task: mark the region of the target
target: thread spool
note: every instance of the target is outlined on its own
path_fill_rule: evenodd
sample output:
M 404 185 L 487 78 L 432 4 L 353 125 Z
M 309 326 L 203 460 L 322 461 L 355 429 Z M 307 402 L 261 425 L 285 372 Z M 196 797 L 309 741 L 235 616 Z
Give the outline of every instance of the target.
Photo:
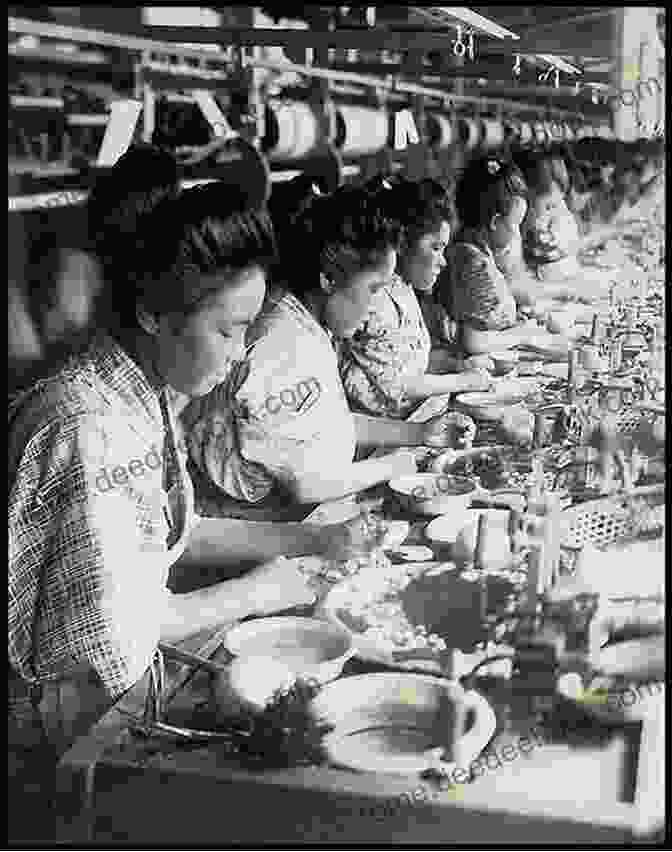
M 467 118 L 460 118 L 458 121 L 458 138 L 466 150 L 473 150 L 479 145 L 481 134 L 478 122 L 476 120 Z
M 343 156 L 352 158 L 370 155 L 380 152 L 387 146 L 389 129 L 389 117 L 386 110 L 354 105 L 339 105 L 336 114 L 337 131 L 336 136 L 336 147 L 340 149 Z
M 520 140 L 521 144 L 526 145 L 532 142 L 534 136 L 534 132 L 532 127 L 529 122 L 521 122 L 520 127 Z
M 596 135 L 602 139 L 611 140 L 615 138 L 615 135 L 611 128 L 607 125 L 602 125 L 596 128 Z
M 456 136 L 452 121 L 446 116 L 439 113 L 428 113 L 426 116 L 426 127 L 429 144 L 438 149 L 448 148 L 455 140 Z
M 533 125 L 533 138 L 536 144 L 541 145 L 545 145 L 547 141 L 547 137 L 545 127 L 542 122 L 535 122 Z
M 308 156 L 318 145 L 322 139 L 322 129 L 317 115 L 311 104 L 300 102 L 284 102 L 266 105 L 266 134 L 262 145 L 270 162 L 297 160 Z
M 573 141 L 575 137 L 574 131 L 570 125 L 566 123 L 563 124 L 564 138 L 567 141 Z
M 481 143 L 484 147 L 489 149 L 498 147 L 502 145 L 504 141 L 504 128 L 501 122 L 491 119 L 485 119 L 480 122 L 481 132 Z
M 512 143 L 520 141 L 520 124 L 514 120 L 510 119 L 504 122 L 503 129 L 505 141 Z

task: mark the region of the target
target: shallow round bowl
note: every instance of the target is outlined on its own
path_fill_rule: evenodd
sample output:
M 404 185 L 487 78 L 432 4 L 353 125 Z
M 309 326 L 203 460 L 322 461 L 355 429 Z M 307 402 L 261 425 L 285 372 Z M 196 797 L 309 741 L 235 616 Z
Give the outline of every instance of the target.
M 468 766 L 486 746 L 495 731 L 496 719 L 488 702 L 475 691 L 466 691 L 456 682 L 430 676 L 392 672 L 361 675 L 341 679 L 325 687 L 311 703 L 310 710 L 315 718 L 334 726 L 334 730 L 323 741 L 332 762 L 355 770 L 407 774 L 440 768 L 444 770 Z
M 238 657 L 268 658 L 282 663 L 298 677 L 315 680 L 323 684 L 339 676 L 345 663 L 354 653 L 351 635 L 344 629 L 331 623 L 317 619 L 279 616 L 252 620 L 239 625 L 228 632 L 225 641 L 227 649 Z

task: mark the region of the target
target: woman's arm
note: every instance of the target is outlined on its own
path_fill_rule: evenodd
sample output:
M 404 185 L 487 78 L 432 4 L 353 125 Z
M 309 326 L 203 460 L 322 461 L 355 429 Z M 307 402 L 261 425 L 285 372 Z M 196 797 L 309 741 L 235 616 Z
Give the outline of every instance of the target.
M 291 607 L 313 603 L 315 596 L 294 564 L 281 557 L 257 567 L 244 577 L 230 580 L 178 596 L 164 589 L 162 618 L 160 634 L 162 640 L 176 641 L 196 632 L 228 622 L 239 620 L 249 615 L 277 612 Z
M 371 417 L 362 414 L 354 413 L 357 441 L 358 445 L 365 447 L 388 448 L 419 446 L 423 446 L 425 435 L 425 429 L 424 424 L 417 424 L 383 418 Z
M 532 335 L 532 331 L 528 329 L 511 328 L 499 331 L 477 329 L 466 322 L 463 326 L 463 343 L 466 351 L 471 355 L 485 354 L 499 350 L 512 348 L 528 341 Z M 537 329 L 535 333 L 538 338 L 541 331 Z
M 435 395 L 487 390 L 490 384 L 489 380 L 480 373 L 474 371 L 468 372 L 439 375 L 425 373 L 407 380 L 405 387 L 407 396 L 415 400 L 423 400 L 430 396 Z
M 254 522 L 227 518 L 200 518 L 192 532 L 186 549 L 178 564 L 182 567 L 234 564 L 254 562 L 261 563 L 281 555 L 292 557 L 310 554 L 321 554 L 329 550 L 328 528 L 299 523 Z
M 291 484 L 291 489 L 296 500 L 300 503 L 314 503 L 337 499 L 359 492 L 378 484 L 398 477 L 415 474 L 417 469 L 412 454 L 399 451 L 377 458 L 352 463 L 348 469 L 331 472 L 325 469 L 304 473 Z

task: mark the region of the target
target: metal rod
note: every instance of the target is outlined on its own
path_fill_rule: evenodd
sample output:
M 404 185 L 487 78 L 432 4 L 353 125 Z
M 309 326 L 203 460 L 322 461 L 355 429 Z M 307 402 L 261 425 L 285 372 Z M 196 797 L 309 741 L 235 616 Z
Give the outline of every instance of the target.
M 60 190 L 49 192 L 8 197 L 8 212 L 25 212 L 40 209 L 65 207 L 85 203 L 89 194 L 89 190 Z M 216 178 L 204 178 L 196 180 L 187 180 L 180 183 L 181 189 L 213 182 Z M 77 174 L 77 170 L 71 169 L 67 171 L 73 175 Z
M 545 115 L 549 113 L 549 108 L 544 106 L 479 95 L 457 95 L 447 91 L 422 86 L 397 79 L 391 73 L 386 79 L 349 72 L 292 63 L 255 59 L 246 61 L 247 65 L 283 72 L 299 73 L 307 76 L 336 81 L 350 82 L 373 88 L 409 94 L 417 94 L 459 104 L 481 104 L 485 106 L 496 106 L 511 110 L 532 111 Z M 551 107 L 550 112 L 563 117 L 571 117 L 584 120 L 582 113 L 575 113 Z
M 156 27 L 128 26 L 125 34 L 112 34 L 102 31 L 9 17 L 7 30 L 11 33 L 20 33 L 132 50 L 151 50 L 217 61 L 215 54 L 180 47 L 180 43 L 250 46 L 281 46 L 299 49 L 322 47 L 373 50 L 446 50 L 452 42 L 452 36 L 419 30 L 364 30 L 343 28 L 332 31 L 299 30 L 280 28 L 234 28 L 209 30 L 199 27 Z M 488 43 L 488 52 L 509 56 L 515 53 L 528 53 L 536 55 L 542 52 L 552 53 L 555 48 L 544 49 L 532 41 L 508 39 L 504 41 L 494 40 Z M 150 31 L 155 38 L 147 37 Z
M 573 26 L 579 23 L 584 23 L 591 20 L 607 17 L 620 11 L 621 7 L 607 7 L 599 10 L 570 17 L 530 26 L 524 25 L 519 25 L 523 39 L 541 30 L 572 25 Z
M 491 98 L 450 94 L 439 90 L 427 89 L 403 82 L 306 65 L 274 62 L 268 60 L 254 59 L 246 63 L 254 67 L 305 74 L 312 77 L 356 83 L 374 88 L 389 89 L 444 99 L 448 97 L 455 102 L 468 103 L 479 103 L 517 110 L 548 112 L 538 106 Z M 212 53 L 205 51 L 200 52 L 169 43 L 131 36 L 121 36 L 99 31 L 68 27 L 16 18 L 8 18 L 8 28 L 10 32 L 21 32 L 45 37 L 62 38 L 113 47 L 124 47 L 131 50 L 164 52 L 180 56 L 209 60 L 217 59 Z M 292 40 L 285 42 L 285 36 L 291 34 L 303 36 L 302 47 L 314 47 L 316 38 L 324 36 L 332 37 L 335 33 L 316 33 L 312 31 L 251 29 L 247 30 L 222 32 L 215 38 L 213 33 L 202 33 L 204 42 L 225 42 L 230 39 L 241 44 L 293 44 Z M 353 47 L 349 40 L 355 32 L 367 36 L 377 35 L 381 47 L 392 47 L 384 41 L 390 37 L 400 37 L 400 48 L 413 49 L 413 35 L 406 42 L 407 33 L 392 33 L 388 31 L 377 33 L 355 31 L 336 33 L 345 46 Z M 156 28 L 170 31 L 174 37 L 180 37 L 175 28 Z M 198 41 L 197 34 L 193 33 L 186 41 Z M 446 47 L 446 36 L 435 47 Z M 568 112 L 558 110 L 556 114 L 563 116 L 571 116 Z M 416 49 L 430 46 L 415 44 Z M 222 64 L 228 61 L 223 57 L 219 57 Z M 241 34 L 248 34 L 241 41 Z M 256 42 L 252 34 L 258 34 Z M 577 118 L 584 119 L 578 113 Z

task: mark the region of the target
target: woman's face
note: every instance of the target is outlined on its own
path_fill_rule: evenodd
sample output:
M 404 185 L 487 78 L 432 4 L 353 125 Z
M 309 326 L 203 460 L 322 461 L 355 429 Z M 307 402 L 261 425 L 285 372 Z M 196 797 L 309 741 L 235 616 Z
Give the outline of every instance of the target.
M 266 285 L 265 274 L 261 267 L 253 265 L 241 270 L 216 273 L 214 284 L 221 282 L 221 287 L 213 289 L 213 295 L 205 300 L 199 307 L 176 327 L 174 317 L 160 316 L 157 337 L 157 369 L 164 380 L 175 390 L 192 397 L 204 396 L 226 378 L 233 362 L 243 358 L 245 350 L 245 333 L 259 312 L 265 295 Z
M 451 233 L 449 224 L 443 221 L 438 229 L 422 236 L 404 251 L 399 257 L 399 271 L 402 278 L 419 292 L 431 292 L 441 271 L 446 266 L 445 252 L 449 242 Z
M 327 296 L 324 314 L 326 325 L 336 338 L 347 338 L 352 336 L 357 329 L 367 317 L 373 296 L 384 286 L 390 282 L 397 262 L 397 252 L 390 248 L 383 260 L 374 266 L 368 266 L 350 275 L 348 280 Z
M 495 249 L 503 249 L 516 239 L 520 237 L 520 227 L 525 217 L 527 210 L 527 203 L 524 198 L 517 196 L 513 200 L 512 206 L 507 215 L 497 214 L 493 217 L 490 228 L 489 237 L 491 245 Z

